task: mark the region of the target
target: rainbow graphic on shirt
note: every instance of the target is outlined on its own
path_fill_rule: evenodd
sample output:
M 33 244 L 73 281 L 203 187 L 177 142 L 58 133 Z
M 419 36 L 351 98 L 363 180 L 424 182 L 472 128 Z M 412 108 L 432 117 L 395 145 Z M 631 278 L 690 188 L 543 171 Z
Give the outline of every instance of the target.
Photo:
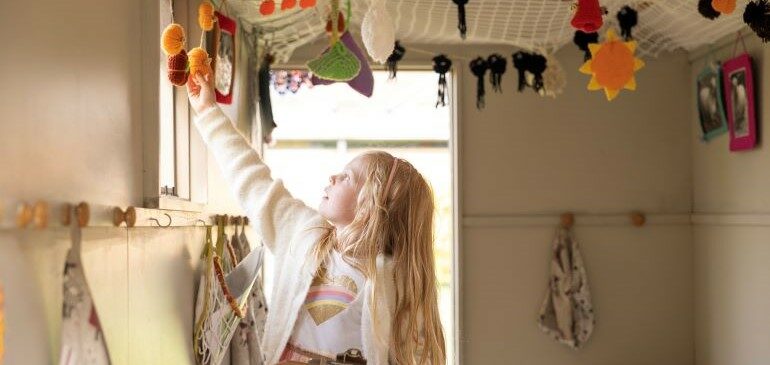
M 345 310 L 356 297 L 358 290 L 354 280 L 347 276 L 337 276 L 332 278 L 328 277 L 325 270 L 319 270 L 318 274 L 314 277 L 309 290 L 303 307 L 307 310 L 316 325 L 320 325 Z

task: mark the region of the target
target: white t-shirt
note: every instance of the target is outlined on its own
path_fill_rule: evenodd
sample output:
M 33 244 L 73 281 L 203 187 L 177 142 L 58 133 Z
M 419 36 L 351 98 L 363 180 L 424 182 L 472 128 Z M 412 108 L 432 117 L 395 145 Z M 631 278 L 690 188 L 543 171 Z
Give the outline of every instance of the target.
M 363 298 L 362 292 L 365 284 L 365 275 L 343 260 L 342 255 L 333 249 L 327 261 L 326 270 L 321 269 L 314 278 L 307 294 L 305 302 L 301 308 L 289 342 L 294 346 L 310 352 L 331 358 L 350 349 L 362 349 L 361 332 L 361 325 Z

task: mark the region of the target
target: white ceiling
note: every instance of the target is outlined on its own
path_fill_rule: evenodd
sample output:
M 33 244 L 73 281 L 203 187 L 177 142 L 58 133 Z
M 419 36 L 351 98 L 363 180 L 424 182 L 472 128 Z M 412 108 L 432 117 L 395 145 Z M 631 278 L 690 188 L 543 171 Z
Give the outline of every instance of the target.
M 552 52 L 571 42 L 575 30 L 569 25 L 572 15 L 571 2 L 563 0 L 467 0 L 466 13 L 468 30 L 466 39 L 462 40 L 457 29 L 457 6 L 450 0 L 385 0 L 395 24 L 397 38 L 407 45 L 412 44 L 503 44 Z M 689 51 L 713 42 L 743 27 L 742 14 L 747 0 L 740 0 L 734 13 L 711 20 L 705 19 L 697 12 L 697 0 L 657 0 L 645 1 L 619 0 L 600 0 L 608 10 L 603 31 L 610 26 L 618 27 L 615 15 L 622 6 L 628 5 L 639 9 L 639 23 L 632 33 L 639 42 L 639 51 L 642 56 L 656 56 L 662 52 L 680 48 Z M 280 11 L 280 0 L 276 0 L 276 13 L 263 17 L 259 12 L 260 0 L 226 0 L 226 7 L 239 18 L 245 27 L 254 26 L 263 30 L 269 39 L 273 39 L 274 49 L 282 59 L 286 59 L 295 48 L 325 36 L 324 29 L 329 0 L 319 0 L 315 9 Z M 360 32 L 360 24 L 371 0 L 351 0 L 353 31 Z

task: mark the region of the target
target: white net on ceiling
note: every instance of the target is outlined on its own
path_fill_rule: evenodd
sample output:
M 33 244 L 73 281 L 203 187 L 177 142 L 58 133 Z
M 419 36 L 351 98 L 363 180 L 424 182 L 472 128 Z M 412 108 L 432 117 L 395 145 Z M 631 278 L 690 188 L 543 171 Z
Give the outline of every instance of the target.
M 467 38 L 462 41 L 457 28 L 458 21 L 457 6 L 450 0 L 387 0 L 387 6 L 395 24 L 397 38 L 407 45 L 412 44 L 501 44 L 552 52 L 572 42 L 574 30 L 569 23 L 573 15 L 572 2 L 568 0 L 469 0 L 466 6 Z M 643 1 L 621 0 L 599 0 L 608 10 L 602 34 L 610 26 L 617 28 L 616 14 L 621 7 L 629 5 L 638 10 L 639 22 L 632 32 L 639 43 L 640 54 L 644 56 L 656 56 L 662 52 L 681 48 L 688 51 L 713 42 L 744 27 L 742 15 L 747 0 L 738 0 L 735 12 L 712 20 L 706 19 L 697 12 L 697 0 L 655 0 Z M 264 16 L 259 13 L 260 0 L 227 0 L 226 5 L 241 21 L 244 26 L 262 30 L 267 39 L 271 39 L 279 59 L 287 59 L 297 47 L 325 36 L 324 30 L 329 7 L 329 0 L 319 0 L 315 8 L 280 11 L 281 0 L 275 0 L 278 8 L 273 15 Z M 351 0 L 353 32 L 359 33 L 361 21 L 371 0 Z M 345 0 L 341 0 L 344 9 Z

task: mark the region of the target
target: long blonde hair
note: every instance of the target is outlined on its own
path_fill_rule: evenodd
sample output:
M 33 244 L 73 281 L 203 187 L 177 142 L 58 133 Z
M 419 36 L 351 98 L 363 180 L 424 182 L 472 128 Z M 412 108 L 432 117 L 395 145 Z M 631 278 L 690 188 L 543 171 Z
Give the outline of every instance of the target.
M 393 260 L 396 295 L 394 317 L 392 318 L 390 354 L 397 364 L 406 365 L 427 363 L 436 365 L 445 363 L 446 353 L 443 333 L 438 312 L 438 291 L 433 250 L 434 236 L 433 224 L 434 214 L 434 202 L 432 189 L 425 179 L 409 162 L 402 160 L 396 161 L 392 155 L 381 151 L 363 153 L 363 168 L 359 177 L 363 181 L 357 202 L 356 213 L 353 221 L 338 233 L 331 227 L 313 251 L 315 258 L 322 263 L 332 249 L 339 249 L 346 260 L 359 269 L 376 287 L 376 259 L 379 254 L 391 255 Z M 386 192 L 386 185 L 392 170 L 394 177 Z

